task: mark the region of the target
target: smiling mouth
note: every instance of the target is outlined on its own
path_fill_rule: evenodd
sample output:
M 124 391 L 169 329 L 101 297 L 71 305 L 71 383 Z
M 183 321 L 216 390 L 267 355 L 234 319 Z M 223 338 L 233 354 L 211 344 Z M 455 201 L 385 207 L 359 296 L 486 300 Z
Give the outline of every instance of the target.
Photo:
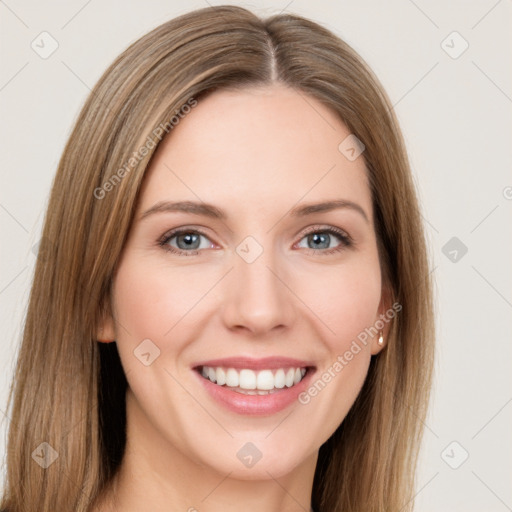
M 243 368 L 237 369 L 230 367 L 225 367 L 219 366 L 213 367 L 202 365 L 194 369 L 204 378 L 217 385 L 231 390 L 238 393 L 250 395 L 267 395 L 280 392 L 296 385 L 310 372 L 313 370 L 313 367 L 306 367 L 292 366 L 274 369 L 264 369 L 257 371 L 250 369 Z

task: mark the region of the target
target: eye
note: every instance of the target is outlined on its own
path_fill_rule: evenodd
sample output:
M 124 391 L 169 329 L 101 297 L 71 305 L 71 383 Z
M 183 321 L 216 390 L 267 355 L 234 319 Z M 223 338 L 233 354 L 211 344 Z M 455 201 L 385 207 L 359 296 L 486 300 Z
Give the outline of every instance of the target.
M 319 228 L 314 226 L 314 227 L 308 229 L 306 235 L 301 240 L 306 239 L 309 246 L 305 248 L 314 253 L 319 253 L 323 255 L 327 255 L 341 251 L 353 245 L 353 242 L 351 238 L 348 234 L 337 228 L 332 227 L 324 228 Z M 341 243 L 333 248 L 328 247 L 333 240 L 333 237 L 339 239 L 337 240 Z M 319 251 L 315 249 L 329 249 Z
M 199 249 L 211 248 L 213 244 L 206 243 L 201 246 L 201 237 L 208 238 L 205 234 L 198 230 L 188 229 L 179 229 L 166 233 L 158 243 L 164 250 L 181 255 L 186 256 L 194 255 L 198 254 Z M 175 239 L 176 246 L 171 243 Z
M 308 245 L 305 249 L 312 253 L 326 255 L 341 251 L 353 245 L 353 241 L 349 235 L 341 230 L 333 227 L 321 228 L 315 226 L 306 230 L 306 234 L 301 240 L 306 239 Z M 182 256 L 190 256 L 197 255 L 201 249 L 206 249 L 215 247 L 212 243 L 205 243 L 201 245 L 201 238 L 209 240 L 206 234 L 199 230 L 188 228 L 181 228 L 170 231 L 164 234 L 158 243 L 163 249 L 172 253 Z M 340 243 L 332 248 L 328 247 L 335 239 Z

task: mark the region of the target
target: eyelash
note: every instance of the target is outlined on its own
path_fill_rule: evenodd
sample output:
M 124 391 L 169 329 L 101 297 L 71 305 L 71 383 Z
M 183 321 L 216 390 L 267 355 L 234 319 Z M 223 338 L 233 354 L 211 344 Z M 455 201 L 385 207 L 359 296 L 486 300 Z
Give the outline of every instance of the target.
M 337 228 L 332 227 L 324 228 L 314 226 L 307 229 L 299 241 L 308 235 L 313 233 L 317 233 L 335 235 L 341 243 L 336 248 L 321 250 L 305 249 L 309 254 L 314 253 L 322 256 L 340 252 L 345 249 L 353 246 L 354 242 L 350 236 Z M 207 234 L 198 229 L 179 228 L 164 234 L 158 241 L 158 246 L 171 253 L 181 256 L 193 256 L 199 254 L 200 250 L 187 251 L 179 250 L 167 244 L 173 238 L 182 234 L 197 234 L 208 238 Z

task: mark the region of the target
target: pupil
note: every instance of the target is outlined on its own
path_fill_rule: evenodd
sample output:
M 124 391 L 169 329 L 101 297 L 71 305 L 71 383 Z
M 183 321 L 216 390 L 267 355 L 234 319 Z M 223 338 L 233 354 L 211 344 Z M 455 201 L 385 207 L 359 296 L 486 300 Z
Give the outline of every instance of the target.
M 318 234 L 312 234 L 313 237 L 316 248 L 317 247 L 322 244 L 322 241 L 320 239 L 324 238 L 324 244 L 326 239 L 327 241 L 327 235 L 325 234 L 322 235 Z M 316 242 L 320 241 L 320 243 L 319 244 Z M 328 246 L 328 243 L 327 244 Z
M 181 235 L 183 236 L 179 238 L 183 238 L 181 239 L 185 240 L 186 247 L 190 248 L 191 246 L 194 242 L 193 238 L 196 237 L 197 239 L 198 235 L 196 234 L 187 234 L 185 235 Z

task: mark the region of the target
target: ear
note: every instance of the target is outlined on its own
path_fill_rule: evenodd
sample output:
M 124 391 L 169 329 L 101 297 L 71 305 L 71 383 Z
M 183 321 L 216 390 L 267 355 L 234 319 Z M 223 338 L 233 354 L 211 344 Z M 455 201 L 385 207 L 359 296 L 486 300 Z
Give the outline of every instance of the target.
M 97 330 L 96 339 L 97 337 L 98 342 L 107 343 L 113 342 L 116 338 L 114 320 L 109 308 L 104 308 L 101 317 Z
M 374 325 L 378 332 L 373 338 L 371 346 L 371 354 L 374 355 L 378 354 L 386 345 L 391 327 L 392 320 L 396 314 L 396 312 L 392 307 L 392 294 L 389 286 L 383 284 L 382 289 L 380 302 L 377 315 L 375 318 Z M 379 339 L 382 332 L 382 337 L 383 343 L 379 345 Z

